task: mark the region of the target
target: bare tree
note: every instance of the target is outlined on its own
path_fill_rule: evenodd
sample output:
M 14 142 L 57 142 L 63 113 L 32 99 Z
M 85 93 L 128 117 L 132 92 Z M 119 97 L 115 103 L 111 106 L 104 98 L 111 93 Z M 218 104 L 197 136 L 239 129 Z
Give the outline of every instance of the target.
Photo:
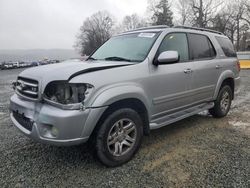
M 248 30 L 249 30 L 249 23 L 247 17 L 248 12 L 247 9 L 247 2 L 249 1 L 243 0 L 234 0 L 236 1 L 226 3 L 226 6 L 222 7 L 222 9 L 215 17 L 212 22 L 213 22 L 213 29 L 220 31 L 227 35 L 235 45 L 237 51 L 238 50 L 242 50 L 246 39 L 246 35 Z
M 246 27 L 244 23 L 242 22 L 243 18 L 244 13 L 245 15 L 246 9 L 245 4 L 245 0 L 234 0 L 234 1 L 229 3 L 228 5 L 228 9 L 231 9 L 231 17 L 229 25 L 231 25 L 231 37 L 232 41 L 236 41 L 235 44 L 236 49 L 237 51 L 240 50 L 240 40 L 242 36 L 246 29 Z M 236 37 L 236 40 L 233 39 Z
M 235 14 L 233 9 L 230 3 L 226 5 L 222 6 L 220 11 L 216 14 L 214 18 L 212 18 L 212 24 L 211 28 L 215 30 L 219 31 L 225 34 L 231 39 L 232 43 L 234 42 L 234 37 L 236 29 L 236 23 L 234 18 L 234 14 Z
M 221 1 L 207 0 L 190 0 L 190 2 L 192 13 L 193 26 L 204 28 L 208 27 L 210 21 L 211 22 L 212 20 L 214 15 L 217 11 L 218 7 L 219 7 L 223 4 L 222 3 Z
M 250 25 L 250 1 L 249 1 L 246 0 L 242 2 L 243 5 L 245 9 L 245 12 L 242 16 L 242 20 L 245 20 L 243 21 L 247 22 L 248 25 Z
M 76 38 L 76 42 L 74 46 L 78 52 L 82 55 L 88 55 L 90 54 L 107 40 L 111 37 L 112 32 L 112 28 L 114 24 L 114 21 L 109 13 L 105 11 L 101 11 L 103 12 L 98 12 L 94 14 L 90 17 L 86 18 L 83 24 L 80 28 L 80 30 L 79 34 L 77 34 Z
M 185 0 L 178 0 L 177 5 L 178 14 L 180 15 L 181 19 L 180 21 L 181 25 L 185 25 L 189 24 L 191 15 L 190 16 L 191 11 L 191 7 L 189 1 Z
M 141 18 L 136 14 L 131 14 L 133 15 L 128 15 L 123 18 L 122 24 L 121 26 L 123 31 L 126 31 L 134 29 L 145 26 L 148 24 Z

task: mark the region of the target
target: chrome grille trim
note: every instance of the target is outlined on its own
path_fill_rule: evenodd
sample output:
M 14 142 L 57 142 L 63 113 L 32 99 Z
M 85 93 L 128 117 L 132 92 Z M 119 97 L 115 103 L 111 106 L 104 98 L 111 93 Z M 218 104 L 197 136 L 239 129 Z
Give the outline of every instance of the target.
M 32 79 L 20 77 L 18 77 L 16 84 L 16 90 L 17 94 L 18 94 L 25 97 L 32 99 L 38 99 L 38 94 L 39 88 L 38 81 Z
M 24 81 L 22 79 L 22 83 L 24 83 L 26 85 L 33 87 L 38 87 L 38 84 L 28 83 L 30 82 Z M 18 83 L 21 83 L 20 80 L 17 80 Z

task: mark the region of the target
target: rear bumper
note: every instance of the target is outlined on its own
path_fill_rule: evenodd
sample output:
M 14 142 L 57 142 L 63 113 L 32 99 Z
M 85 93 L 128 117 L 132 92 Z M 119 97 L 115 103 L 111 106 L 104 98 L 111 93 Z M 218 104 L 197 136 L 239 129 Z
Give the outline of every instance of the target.
M 91 134 L 97 121 L 96 119 L 100 116 L 105 109 L 104 107 L 92 109 L 90 108 L 83 111 L 79 110 L 63 110 L 52 106 L 48 104 L 36 102 L 28 101 L 20 99 L 15 93 L 10 100 L 10 115 L 11 119 L 14 124 L 22 133 L 36 141 L 43 143 L 55 145 L 62 146 L 74 145 L 86 142 Z M 24 125 L 27 120 L 31 127 Z M 22 118 L 17 118 L 16 113 L 24 119 L 22 122 Z

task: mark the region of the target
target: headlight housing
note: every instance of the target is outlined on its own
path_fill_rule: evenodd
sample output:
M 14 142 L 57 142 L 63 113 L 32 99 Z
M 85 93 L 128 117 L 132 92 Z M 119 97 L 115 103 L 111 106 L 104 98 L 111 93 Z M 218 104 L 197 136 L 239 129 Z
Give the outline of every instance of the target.
M 64 109 L 75 109 L 80 108 L 80 106 L 84 104 L 94 87 L 90 84 L 84 83 L 70 83 L 62 81 L 56 81 L 48 84 L 45 89 L 43 97 L 44 97 L 44 100 L 60 107 Z

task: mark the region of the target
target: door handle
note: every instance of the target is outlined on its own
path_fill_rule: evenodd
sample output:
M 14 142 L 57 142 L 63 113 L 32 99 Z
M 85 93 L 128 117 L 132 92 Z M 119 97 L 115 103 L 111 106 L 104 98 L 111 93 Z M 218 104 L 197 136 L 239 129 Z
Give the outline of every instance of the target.
M 189 69 L 185 69 L 184 72 L 184 73 L 189 74 L 193 72 L 192 69 L 188 68 Z
M 216 69 L 219 69 L 223 67 L 220 65 L 216 65 Z

